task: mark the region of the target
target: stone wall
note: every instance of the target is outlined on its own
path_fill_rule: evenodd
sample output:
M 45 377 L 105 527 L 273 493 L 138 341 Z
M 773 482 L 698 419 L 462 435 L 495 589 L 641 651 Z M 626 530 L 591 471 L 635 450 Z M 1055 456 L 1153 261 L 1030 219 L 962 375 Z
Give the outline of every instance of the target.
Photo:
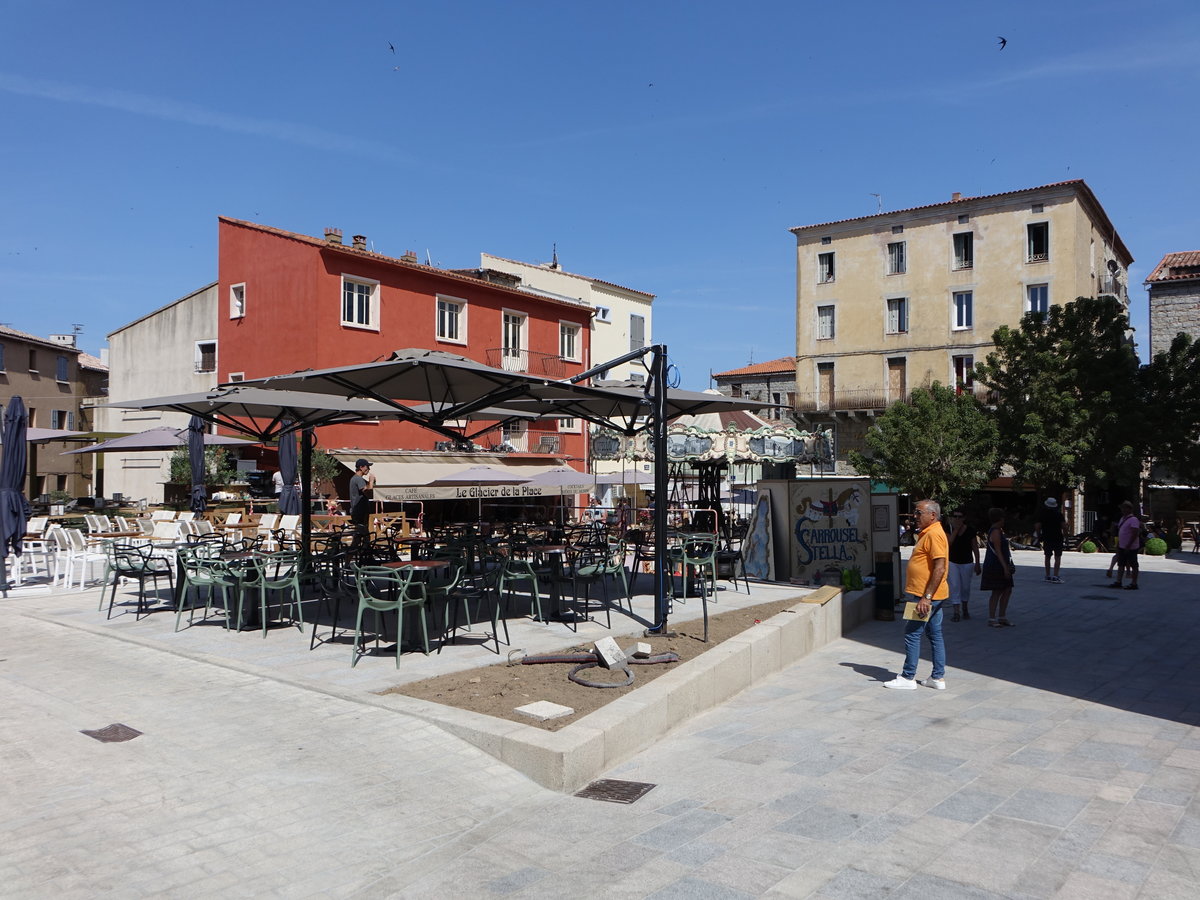
M 1175 336 L 1181 331 L 1189 334 L 1195 339 L 1200 339 L 1200 280 L 1159 283 L 1150 285 L 1150 322 L 1151 356 L 1168 349 Z

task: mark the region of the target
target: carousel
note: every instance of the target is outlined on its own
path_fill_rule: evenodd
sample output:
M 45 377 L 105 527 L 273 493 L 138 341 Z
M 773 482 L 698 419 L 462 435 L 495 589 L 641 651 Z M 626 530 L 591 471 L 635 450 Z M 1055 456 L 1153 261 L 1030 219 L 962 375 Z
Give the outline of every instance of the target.
M 677 417 L 669 423 L 666 443 L 670 490 L 668 508 L 687 513 L 694 521 L 699 511 L 711 511 L 716 531 L 727 536 L 734 521 L 743 519 L 742 506 L 749 507 L 754 501 L 752 489 L 763 474 L 764 466 L 824 465 L 833 458 L 832 430 L 803 431 L 783 421 L 768 421 L 746 411 L 734 410 Z M 598 427 L 592 430 L 592 459 L 616 462 L 634 472 L 644 471 L 644 463 L 656 463 L 651 442 L 644 433 L 628 437 Z M 640 479 L 631 480 L 636 488 Z

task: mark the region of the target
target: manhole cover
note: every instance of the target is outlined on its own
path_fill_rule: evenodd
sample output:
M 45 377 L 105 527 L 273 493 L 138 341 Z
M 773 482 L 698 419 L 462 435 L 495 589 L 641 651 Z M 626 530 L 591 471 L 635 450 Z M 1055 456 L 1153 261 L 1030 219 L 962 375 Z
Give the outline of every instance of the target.
M 627 804 L 635 802 L 656 786 L 655 784 L 611 779 L 601 779 L 591 783 L 575 795 L 582 798 Z
M 121 742 L 128 741 L 142 734 L 142 732 L 120 723 L 115 723 L 104 728 L 96 730 L 82 730 L 81 733 L 105 743 Z

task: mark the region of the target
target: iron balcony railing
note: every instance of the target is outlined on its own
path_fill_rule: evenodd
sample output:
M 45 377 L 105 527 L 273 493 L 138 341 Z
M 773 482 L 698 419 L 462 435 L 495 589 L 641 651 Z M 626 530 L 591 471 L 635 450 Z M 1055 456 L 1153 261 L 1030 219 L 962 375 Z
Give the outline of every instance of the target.
M 901 395 L 892 394 L 879 388 L 867 389 L 804 392 L 796 393 L 795 410 L 800 413 L 836 411 L 865 411 L 882 410 L 896 402 L 907 402 L 911 396 L 911 390 L 905 390 Z M 982 402 L 987 404 L 995 403 L 991 392 L 981 385 L 976 384 L 972 386 L 958 386 L 958 393 L 971 392 Z
M 560 356 L 533 351 L 504 348 L 493 348 L 486 350 L 486 361 L 487 365 L 507 371 L 522 372 L 538 375 L 544 375 L 555 378 L 566 377 L 566 360 Z

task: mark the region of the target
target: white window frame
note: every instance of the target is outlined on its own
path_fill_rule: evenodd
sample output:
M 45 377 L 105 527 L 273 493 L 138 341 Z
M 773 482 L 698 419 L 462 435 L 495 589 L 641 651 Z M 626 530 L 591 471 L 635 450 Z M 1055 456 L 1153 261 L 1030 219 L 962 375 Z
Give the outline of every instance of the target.
M 1027 246 L 1026 263 L 1040 263 L 1050 261 L 1050 223 L 1047 221 L 1026 223 L 1026 238 Z M 1035 254 L 1033 237 L 1035 228 L 1044 228 L 1045 236 L 1045 252 L 1041 254 Z
M 502 358 L 507 359 L 512 359 L 523 367 L 527 357 L 528 345 L 528 314 L 516 310 L 504 309 L 502 313 L 502 332 L 501 336 Z M 516 337 L 515 345 L 509 340 L 512 336 Z M 514 331 L 513 326 L 515 320 L 519 320 Z
M 951 314 L 952 318 L 951 326 L 953 330 L 960 331 L 973 329 L 973 290 L 957 290 L 952 292 Z M 962 297 L 966 298 L 965 306 L 959 302 Z M 966 314 L 964 318 L 964 307 Z
M 973 373 L 974 363 L 974 354 L 954 354 L 951 358 L 950 380 L 955 389 L 956 393 L 970 393 L 974 391 Z M 963 381 L 959 382 L 958 365 L 957 360 L 968 360 L 970 364 L 963 366 L 965 377 Z
M 379 332 L 379 322 L 379 303 L 380 281 L 350 274 L 343 273 L 341 277 L 341 287 L 339 299 L 340 322 L 343 327 Z M 367 288 L 369 292 L 367 296 L 367 322 L 356 321 L 359 310 L 358 296 L 356 291 L 356 307 L 352 312 L 356 318 L 347 319 L 346 314 L 346 292 L 348 284 Z
M 468 302 L 464 299 L 441 294 L 437 294 L 435 302 L 435 338 L 440 342 L 452 343 L 462 345 L 467 344 L 467 314 Z M 443 310 L 448 316 L 453 309 L 454 329 L 456 333 L 452 336 L 448 331 L 443 329 Z
M 816 307 L 816 323 L 815 330 L 816 340 L 832 340 L 836 339 L 836 305 L 832 304 L 827 304 Z M 828 334 L 824 334 L 823 321 L 823 312 L 828 311 Z
M 910 321 L 909 297 L 887 297 L 885 303 L 885 334 L 892 335 L 909 333 Z
M 240 382 L 245 380 L 245 372 L 230 372 L 227 379 L 229 383 Z
M 952 248 L 953 258 L 952 269 L 957 270 L 974 269 L 974 231 L 952 233 Z M 970 252 L 960 252 L 960 242 L 963 246 L 962 249 Z
M 830 251 L 817 254 L 817 282 L 823 284 L 834 283 L 836 279 L 836 270 L 835 251 Z
M 1043 282 L 1042 283 L 1028 284 L 1025 287 L 1025 299 L 1024 308 L 1026 313 L 1033 312 L 1039 312 L 1044 319 L 1048 314 L 1050 304 L 1049 283 Z M 1043 308 L 1039 310 L 1034 308 L 1034 291 L 1040 291 L 1043 295 Z
M 218 343 L 216 339 L 209 339 L 194 342 L 194 374 L 212 374 L 217 372 L 218 366 Z M 211 345 L 212 349 L 213 364 L 211 369 L 202 368 L 203 362 L 203 353 L 202 348 Z
M 230 285 L 229 298 L 229 318 L 234 319 L 244 318 L 246 313 L 246 284 L 243 282 Z
M 907 270 L 906 241 L 894 241 L 887 244 L 888 259 L 887 264 L 888 268 L 887 275 L 901 275 L 906 274 Z
M 562 359 L 574 362 L 581 362 L 582 327 L 577 323 L 565 320 L 559 320 L 559 355 Z
M 595 306 L 595 312 L 594 321 L 609 324 L 611 323 L 611 308 L 607 306 Z
M 570 418 L 562 418 L 558 419 L 558 431 L 562 433 L 581 433 L 581 420 L 577 418 L 572 417 Z

